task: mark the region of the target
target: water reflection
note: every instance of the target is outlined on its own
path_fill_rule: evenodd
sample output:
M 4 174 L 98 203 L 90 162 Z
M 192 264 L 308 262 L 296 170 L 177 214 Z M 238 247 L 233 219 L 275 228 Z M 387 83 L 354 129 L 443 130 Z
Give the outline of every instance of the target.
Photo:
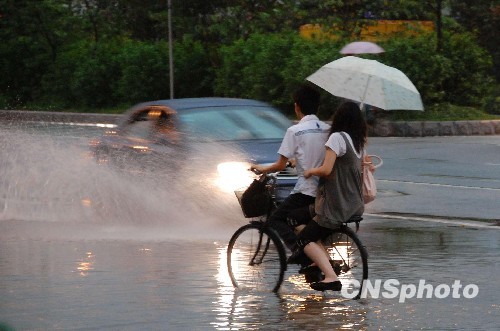
M 283 304 L 287 311 L 287 319 L 293 322 L 294 326 L 300 329 L 310 329 L 313 324 L 315 329 L 326 330 L 326 329 L 349 330 L 363 330 L 367 329 L 366 318 L 367 311 L 369 307 L 364 305 L 359 301 L 346 299 L 330 294 L 323 295 L 319 294 L 300 295 L 290 294 L 282 294 Z
M 218 268 L 216 278 L 218 282 L 217 300 L 215 304 L 217 316 L 212 324 L 216 330 L 257 330 L 261 329 L 276 330 L 286 329 L 293 330 L 315 329 L 362 330 L 367 330 L 366 316 L 369 306 L 365 305 L 362 300 L 353 300 L 342 298 L 340 294 L 331 292 L 324 294 L 312 291 L 302 275 L 297 274 L 293 266 L 287 271 L 283 285 L 279 292 L 264 291 L 247 289 L 235 289 L 232 284 L 227 270 L 226 247 L 218 247 Z
M 345 299 L 317 294 L 301 295 L 286 293 L 259 292 L 255 293 L 249 291 L 235 290 L 227 288 L 219 288 L 219 297 L 216 307 L 217 317 L 211 324 L 218 330 L 255 330 L 259 329 L 278 330 L 284 329 L 291 330 L 302 330 L 306 329 L 325 330 L 329 329 L 346 330 L 368 330 L 368 325 L 365 318 L 370 308 L 359 301 Z
M 218 247 L 218 285 L 215 317 L 212 324 L 218 330 L 266 329 L 271 330 L 344 330 L 407 329 L 420 328 L 466 330 L 475 325 L 484 325 L 488 329 L 494 325 L 494 314 L 500 311 L 497 303 L 498 287 L 493 281 L 499 269 L 491 262 L 498 258 L 499 237 L 497 231 L 487 231 L 468 228 L 413 222 L 384 222 L 366 223 L 359 235 L 368 248 L 369 255 L 370 281 L 396 279 L 402 284 L 418 284 L 421 279 L 435 287 L 439 284 L 453 284 L 454 280 L 461 280 L 463 284 L 479 284 L 479 294 L 477 298 L 409 298 L 402 304 L 397 298 L 371 297 L 359 300 L 344 299 L 340 294 L 329 292 L 323 294 L 312 291 L 292 266 L 285 275 L 285 280 L 278 294 L 266 292 L 235 290 L 228 279 L 226 263 L 226 247 Z M 471 312 L 485 316 L 479 324 L 465 317 Z
M 91 252 L 86 252 L 86 255 L 82 260 L 78 261 L 76 269 L 79 274 L 80 275 L 86 277 L 89 273 L 90 270 L 91 272 L 94 268 L 95 257 L 93 253 Z

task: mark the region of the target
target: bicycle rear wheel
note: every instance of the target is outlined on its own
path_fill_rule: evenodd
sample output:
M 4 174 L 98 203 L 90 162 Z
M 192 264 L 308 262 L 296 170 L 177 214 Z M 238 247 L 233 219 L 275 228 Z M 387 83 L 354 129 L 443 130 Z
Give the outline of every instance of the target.
M 342 283 L 343 290 L 345 290 L 354 298 L 359 300 L 364 282 L 368 277 L 368 254 L 366 248 L 352 229 L 344 225 L 341 229 L 337 230 L 328 237 L 324 243 L 330 256 L 335 271 L 339 279 Z
M 274 230 L 266 227 L 261 223 L 253 223 L 240 227 L 234 234 L 229 242 L 227 254 L 227 264 L 230 277 L 234 286 L 240 288 L 277 292 L 283 281 L 284 275 L 286 268 L 286 257 L 285 248 L 281 240 Z

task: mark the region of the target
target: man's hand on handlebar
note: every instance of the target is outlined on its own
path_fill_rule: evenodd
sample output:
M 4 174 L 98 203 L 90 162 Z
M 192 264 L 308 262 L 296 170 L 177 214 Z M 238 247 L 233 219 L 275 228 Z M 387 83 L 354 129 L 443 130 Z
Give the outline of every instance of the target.
M 284 156 L 280 156 L 280 158 L 274 163 L 270 165 L 265 166 L 256 164 L 251 164 L 249 169 L 255 173 L 258 172 L 264 174 L 277 172 L 281 171 L 287 167 L 294 167 L 295 165 L 295 160 L 293 159 L 289 160 L 285 157 Z
M 288 167 L 295 168 L 296 166 L 296 159 L 289 159 L 286 165 L 286 167 Z
M 250 165 L 250 170 L 256 174 L 259 175 L 266 172 L 264 170 L 265 167 L 261 165 L 253 164 Z

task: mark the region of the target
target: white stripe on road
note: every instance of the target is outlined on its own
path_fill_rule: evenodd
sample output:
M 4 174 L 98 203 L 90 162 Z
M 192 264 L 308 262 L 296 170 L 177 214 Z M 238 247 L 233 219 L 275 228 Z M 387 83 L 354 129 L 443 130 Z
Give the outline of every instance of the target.
M 406 181 L 400 180 L 377 179 L 376 179 L 376 182 L 400 183 L 411 184 L 429 186 L 446 187 L 457 188 L 468 189 L 483 190 L 500 191 L 500 188 L 479 187 L 471 186 L 456 185 L 446 184 L 431 183 L 421 182 Z
M 410 220 L 415 220 L 420 221 L 441 223 L 467 227 L 484 228 L 500 230 L 500 226 L 495 226 L 494 224 L 490 223 L 468 220 L 447 219 L 436 217 L 415 216 L 411 215 L 397 215 L 378 213 L 373 214 L 371 213 L 364 213 L 365 216 L 385 218 L 393 219 Z

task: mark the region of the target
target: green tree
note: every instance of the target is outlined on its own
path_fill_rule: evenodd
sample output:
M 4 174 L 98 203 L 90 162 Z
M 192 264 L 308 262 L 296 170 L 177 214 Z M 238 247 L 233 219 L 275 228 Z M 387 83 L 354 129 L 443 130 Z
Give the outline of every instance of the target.
M 0 78 L 0 87 L 5 101 L 13 106 L 19 106 L 40 96 L 40 83 L 44 75 L 56 59 L 59 51 L 63 44 L 75 36 L 72 27 L 75 23 L 66 5 L 67 1 L 59 0 L 0 0 L 1 15 L 0 20 L 0 52 L 2 76 Z
M 313 41 L 302 39 L 295 33 L 282 33 L 280 34 L 253 34 L 247 39 L 241 39 L 231 45 L 221 47 L 221 67 L 217 70 L 215 84 L 215 94 L 224 96 L 252 98 L 270 102 L 283 110 L 290 115 L 294 114 L 291 102 L 291 95 L 298 85 L 304 83 L 305 78 L 324 64 L 331 61 L 340 56 L 338 43 L 334 41 Z
M 492 54 L 495 65 L 495 73 L 497 80 L 500 80 L 500 35 L 498 31 L 500 31 L 500 2 L 497 0 L 484 0 L 480 1 L 466 0 L 450 0 L 450 5 L 452 12 L 452 16 L 456 18 L 458 22 L 468 30 L 476 35 L 480 44 Z

